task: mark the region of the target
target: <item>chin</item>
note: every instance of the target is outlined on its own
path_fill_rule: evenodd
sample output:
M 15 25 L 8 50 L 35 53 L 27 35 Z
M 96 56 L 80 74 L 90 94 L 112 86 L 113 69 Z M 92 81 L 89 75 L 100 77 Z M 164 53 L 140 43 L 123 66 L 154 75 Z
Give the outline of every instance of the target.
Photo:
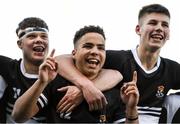
M 37 60 L 33 62 L 36 66 L 40 66 L 43 62 L 45 60 Z
M 163 45 L 159 43 L 152 43 L 154 44 L 149 44 L 150 50 L 151 48 L 154 52 L 155 51 L 162 48 Z
M 99 71 L 99 70 L 92 69 L 88 72 L 94 75 L 95 75 L 100 72 Z
M 45 56 L 34 56 L 33 58 L 36 60 L 44 60 L 45 58 Z
M 33 58 L 33 63 L 36 65 L 41 65 L 44 61 L 45 58 L 43 57 L 37 57 Z
M 154 47 L 151 47 L 150 51 L 152 52 L 156 52 L 160 50 L 162 48 L 160 47 L 156 47 L 158 46 Z

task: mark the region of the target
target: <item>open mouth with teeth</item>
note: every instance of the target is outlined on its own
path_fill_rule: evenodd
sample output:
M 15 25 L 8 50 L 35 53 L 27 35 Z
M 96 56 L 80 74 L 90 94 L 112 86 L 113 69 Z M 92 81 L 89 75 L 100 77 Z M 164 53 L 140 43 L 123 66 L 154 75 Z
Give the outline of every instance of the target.
M 98 59 L 86 59 L 86 61 L 88 64 L 97 66 L 100 62 Z
M 151 36 L 153 39 L 162 40 L 163 40 L 163 36 L 161 35 L 153 35 Z
M 44 52 L 45 50 L 46 49 L 42 46 L 35 46 L 37 47 L 33 47 L 33 51 L 38 52 Z

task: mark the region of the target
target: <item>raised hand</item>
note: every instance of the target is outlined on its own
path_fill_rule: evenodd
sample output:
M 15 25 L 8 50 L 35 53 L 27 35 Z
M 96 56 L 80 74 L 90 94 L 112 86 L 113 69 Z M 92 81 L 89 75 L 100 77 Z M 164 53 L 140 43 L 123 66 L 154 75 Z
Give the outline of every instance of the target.
M 135 71 L 134 70 L 133 77 L 132 81 L 125 83 L 124 84 L 121 88 L 121 96 L 122 100 L 126 105 L 126 107 L 131 108 L 133 108 L 137 106 L 139 99 L 139 93 L 138 89 L 136 85 L 137 79 L 137 72 Z
M 54 79 L 57 74 L 56 69 L 57 71 L 57 63 L 55 61 L 54 56 L 53 58 L 55 51 L 55 49 L 53 49 L 50 54 L 44 61 L 40 66 L 39 69 L 39 80 L 44 83 L 48 83 Z

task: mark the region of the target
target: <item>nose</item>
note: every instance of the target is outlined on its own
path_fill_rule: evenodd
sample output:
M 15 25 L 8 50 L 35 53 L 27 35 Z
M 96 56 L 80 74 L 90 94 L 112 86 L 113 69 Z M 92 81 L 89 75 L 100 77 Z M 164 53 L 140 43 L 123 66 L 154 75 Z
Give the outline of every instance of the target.
M 35 43 L 43 43 L 44 40 L 41 38 L 42 37 L 38 35 L 35 40 Z
M 92 55 L 98 55 L 99 49 L 98 50 L 97 46 L 94 46 L 90 51 Z
M 161 23 L 158 23 L 156 27 L 156 31 L 158 32 L 162 32 L 163 31 L 163 27 Z

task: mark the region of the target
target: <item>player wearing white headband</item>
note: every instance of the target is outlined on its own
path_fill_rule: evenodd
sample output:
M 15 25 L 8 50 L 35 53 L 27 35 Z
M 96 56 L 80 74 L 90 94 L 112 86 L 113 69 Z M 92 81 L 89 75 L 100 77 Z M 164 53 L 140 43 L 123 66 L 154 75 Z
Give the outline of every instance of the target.
M 29 27 L 27 28 L 22 30 L 20 29 L 17 33 L 17 37 L 18 35 L 19 39 L 23 39 L 25 37 L 29 34 L 33 32 L 33 33 L 37 33 L 41 32 L 48 33 L 48 30 L 46 28 L 36 27 Z
M 14 104 L 18 97 L 22 95 L 37 79 L 38 77 L 38 73 L 39 65 L 43 62 L 46 57 L 48 53 L 49 45 L 48 31 L 48 27 L 47 25 L 42 19 L 34 17 L 28 17 L 30 18 L 26 18 L 20 22 L 17 29 L 16 28 L 16 33 L 18 38 L 17 42 L 18 46 L 22 51 L 23 56 L 22 59 L 17 60 L 9 58 L 4 56 L 0 56 L 0 63 L 1 67 L 0 70 L 0 74 L 4 79 L 6 83 L 6 88 L 3 95 L 3 96 L 0 100 L 1 105 L 0 106 L 0 122 L 9 123 L 15 123 L 14 122 L 11 117 L 11 115 L 13 108 Z M 45 109 L 41 111 L 27 122 L 33 123 L 42 122 L 46 122 L 46 120 L 45 116 L 46 112 Z M 3 91 L 4 89 L 3 90 L 0 86 L 1 91 Z M 46 102 L 41 100 L 40 100 L 40 102 Z

